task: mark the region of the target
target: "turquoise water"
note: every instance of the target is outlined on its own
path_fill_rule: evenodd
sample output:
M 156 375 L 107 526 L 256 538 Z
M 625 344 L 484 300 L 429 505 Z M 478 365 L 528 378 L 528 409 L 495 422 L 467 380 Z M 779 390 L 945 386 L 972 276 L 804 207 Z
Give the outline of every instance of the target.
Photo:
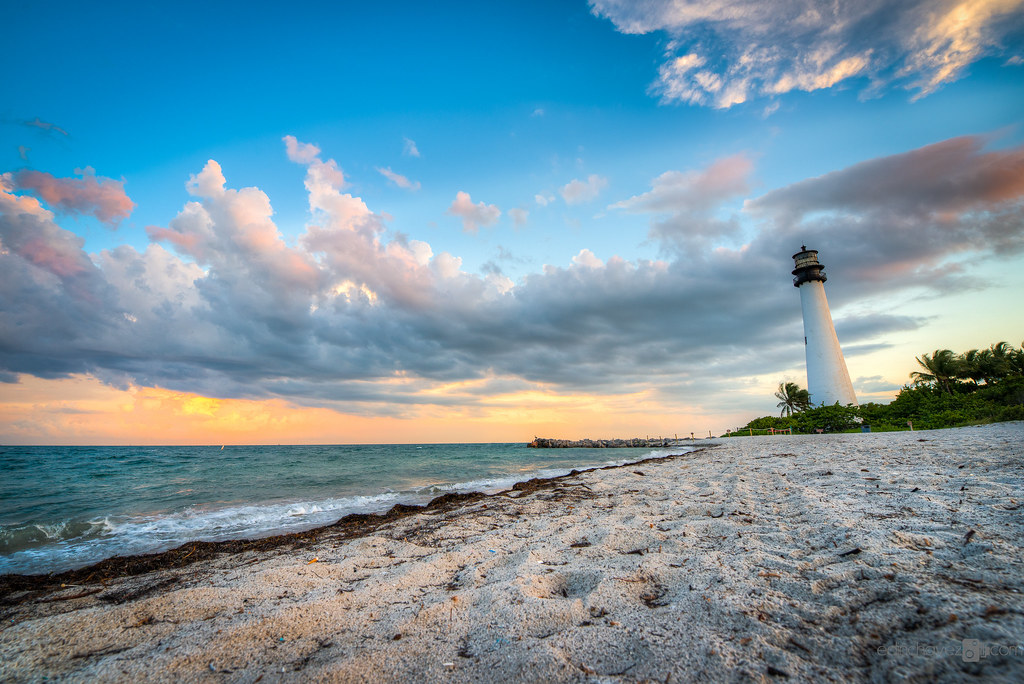
M 396 503 L 422 504 L 447 492 L 499 491 L 531 477 L 550 477 L 582 468 L 635 461 L 646 457 L 688 451 L 686 447 L 655 451 L 648 449 L 527 449 L 523 443 L 479 444 L 277 446 L 49 447 L 0 447 L 0 573 L 34 574 L 78 568 L 112 556 L 154 552 L 173 548 L 188 541 L 248 538 L 301 530 L 331 523 L 349 513 L 385 511 Z

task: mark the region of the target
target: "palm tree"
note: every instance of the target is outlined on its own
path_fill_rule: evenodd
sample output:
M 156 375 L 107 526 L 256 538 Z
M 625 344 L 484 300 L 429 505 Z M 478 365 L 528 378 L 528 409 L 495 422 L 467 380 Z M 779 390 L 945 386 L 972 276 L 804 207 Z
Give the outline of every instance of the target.
M 976 386 L 984 377 L 982 367 L 983 353 L 976 349 L 972 349 L 961 354 L 958 360 L 958 370 L 957 377 L 961 379 L 970 379 Z
M 1009 372 L 1011 367 L 1013 349 L 1007 342 L 1003 341 L 990 346 L 989 366 L 988 370 L 992 380 L 999 380 L 1005 378 Z
M 1011 372 L 1018 375 L 1024 375 L 1024 342 L 1021 343 L 1021 348 L 1012 350 L 1009 356 L 1009 364 Z
M 956 378 L 958 371 L 958 359 L 952 351 L 947 349 L 937 349 L 930 356 L 926 353 L 915 359 L 924 370 L 911 372 L 910 376 L 916 384 L 925 384 L 934 383 L 949 394 L 953 394 L 950 380 Z
M 810 408 L 810 397 L 807 389 L 801 389 L 796 383 L 788 382 L 780 383 L 779 388 L 775 395 L 781 401 L 776 405 L 781 409 L 780 416 L 786 416 Z

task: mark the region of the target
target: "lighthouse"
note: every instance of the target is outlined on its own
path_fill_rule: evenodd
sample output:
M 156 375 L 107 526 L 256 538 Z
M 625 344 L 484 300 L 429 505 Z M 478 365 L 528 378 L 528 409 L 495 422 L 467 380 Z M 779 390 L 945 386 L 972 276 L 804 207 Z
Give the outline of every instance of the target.
M 794 284 L 800 292 L 803 320 L 807 375 L 807 387 L 812 405 L 832 405 L 837 402 L 841 405 L 858 404 L 831 317 L 824 288 L 827 278 L 817 257 L 817 250 L 809 250 L 803 245 L 802 250 L 793 256 L 795 263 Z

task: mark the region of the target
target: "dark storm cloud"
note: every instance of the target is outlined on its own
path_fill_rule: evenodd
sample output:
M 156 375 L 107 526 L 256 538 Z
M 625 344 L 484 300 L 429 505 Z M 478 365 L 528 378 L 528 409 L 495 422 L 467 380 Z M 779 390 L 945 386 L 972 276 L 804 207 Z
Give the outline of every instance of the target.
M 295 159 L 306 166 L 312 223 L 293 247 L 285 243 L 273 222 L 269 198 L 256 188 L 230 189 L 217 163 L 212 161 L 186 185 L 192 198 L 167 227 L 149 227 L 156 242 L 142 252 L 126 246 L 88 256 L 79 237 L 61 228 L 37 201 L 5 185 L 0 200 L 0 375 L 26 373 L 48 378 L 87 371 L 116 386 L 139 384 L 222 397 L 252 398 L 285 397 L 298 403 L 398 415 L 410 404 L 471 405 L 485 397 L 541 386 L 556 392 L 649 392 L 677 406 L 696 396 L 711 407 L 715 389 L 741 387 L 753 376 L 802 362 L 799 296 L 788 275 L 801 238 L 821 247 L 828 272 L 842 274 L 830 283 L 829 300 L 839 303 L 904 288 L 934 293 L 965 273 L 950 273 L 942 260 L 967 253 L 990 253 L 993 237 L 1019 250 L 1021 188 L 1011 173 L 1022 151 L 984 152 L 976 139 L 961 139 L 870 162 L 774 191 L 746 204 L 761 229 L 744 247 L 695 250 L 665 261 L 598 260 L 585 250 L 567 267 L 548 266 L 515 284 L 494 268 L 479 275 L 463 272 L 460 259 L 405 236 L 387 239 L 381 219 L 346 191 L 341 168 L 295 140 Z M 734 197 L 750 171 L 741 164 L 729 176 L 708 171 L 661 178 L 650 193 L 620 203 L 622 209 L 664 217 L 664 211 L 707 216 L 715 207 L 691 192 L 695 183 L 717 179 L 720 200 Z M 836 325 L 849 355 L 885 347 L 885 334 L 914 329 L 922 319 L 882 313 L 839 316 Z M 953 197 L 943 192 L 952 174 L 960 186 Z M 889 179 L 903 194 L 879 190 Z M 445 393 L 430 390 L 455 382 Z

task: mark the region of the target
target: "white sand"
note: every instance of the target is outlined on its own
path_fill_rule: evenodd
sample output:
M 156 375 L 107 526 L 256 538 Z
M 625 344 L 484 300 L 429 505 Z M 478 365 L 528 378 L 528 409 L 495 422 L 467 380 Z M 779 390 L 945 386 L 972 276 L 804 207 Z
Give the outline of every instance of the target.
M 590 472 L 558 480 L 558 486 L 518 496 L 495 496 L 447 513 L 421 514 L 390 523 L 368 537 L 261 555 L 242 554 L 113 582 L 97 593 L 67 601 L 52 594 L 0 609 L 0 681 L 78 680 L 133 681 L 537 681 L 848 680 L 1024 680 L 1024 422 L 964 429 L 908 433 L 737 438 L 705 451 L 641 465 Z M 983 649 L 975 663 L 959 651 L 964 639 L 978 640 Z

